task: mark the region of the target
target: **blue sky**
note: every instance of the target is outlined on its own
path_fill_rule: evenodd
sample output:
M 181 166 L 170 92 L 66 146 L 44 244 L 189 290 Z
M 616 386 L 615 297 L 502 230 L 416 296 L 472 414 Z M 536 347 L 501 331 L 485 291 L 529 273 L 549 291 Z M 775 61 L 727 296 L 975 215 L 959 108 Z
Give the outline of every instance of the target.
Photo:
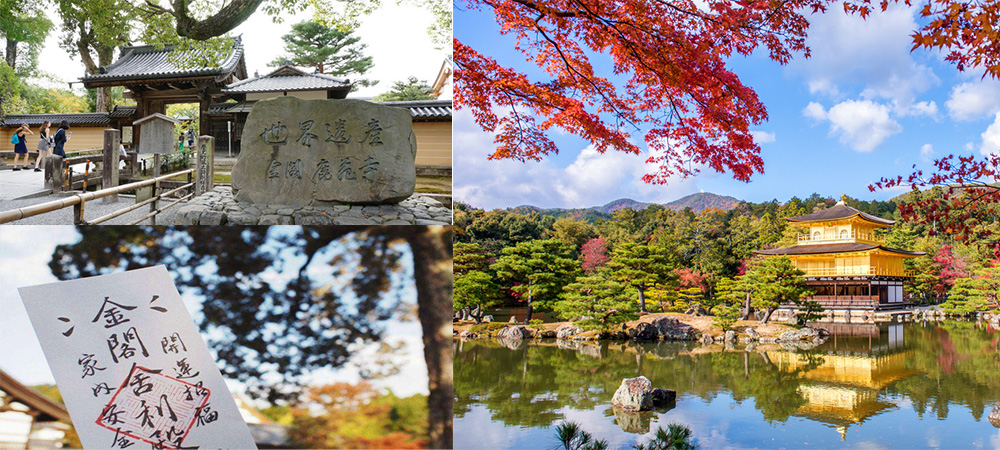
M 581 139 L 561 132 L 551 134 L 561 153 L 542 162 L 490 161 L 485 158 L 493 149 L 492 134 L 481 131 L 465 109 L 456 112 L 454 136 L 454 191 L 457 200 L 488 209 L 529 204 L 542 207 L 589 207 L 625 197 L 648 202 L 668 202 L 696 192 L 711 192 L 756 202 L 807 197 L 814 192 L 835 197 L 843 193 L 857 198 L 887 200 L 902 190 L 869 192 L 866 186 L 884 176 L 909 175 L 914 164 L 927 170 L 932 159 L 950 154 L 986 154 L 1000 150 L 1000 81 L 982 77 L 982 70 L 959 72 L 937 52 L 912 51 L 911 33 L 918 27 L 918 9 L 895 5 L 884 13 L 877 13 L 864 20 L 833 8 L 829 13 L 811 16 L 808 44 L 813 51 L 810 60 L 799 57 L 784 67 L 770 60 L 763 52 L 730 60 L 730 68 L 755 90 L 767 109 L 770 120 L 754 128 L 765 164 L 764 174 L 756 174 L 748 184 L 711 171 L 659 186 L 642 183 L 645 156 L 607 153 L 600 156 Z M 455 34 L 460 41 L 501 62 L 525 69 L 524 56 L 513 50 L 513 39 L 500 35 L 491 11 L 467 11 L 462 3 L 456 3 Z M 642 135 L 633 135 L 634 142 L 642 142 Z M 599 55 L 606 69 L 609 60 Z
M 21 382 L 30 385 L 55 383 L 17 291 L 21 287 L 59 281 L 51 273 L 48 264 L 54 249 L 58 245 L 79 241 L 79 235 L 72 226 L 1 226 L 0 231 L 0 311 L 4 312 L 0 317 L 0 368 Z M 423 358 L 421 331 L 418 321 L 394 321 L 386 323 L 388 342 L 405 342 L 405 351 L 394 360 L 399 362 L 401 371 L 397 375 L 373 382 L 376 387 L 391 389 L 398 396 L 428 393 L 426 365 Z M 354 357 L 351 363 L 335 370 L 319 370 L 310 374 L 309 383 L 359 382 L 359 366 L 365 366 L 366 359 L 375 357 L 375 345 L 354 347 Z M 291 268 L 280 274 L 271 270 L 262 273 L 262 278 L 271 284 L 280 285 L 292 279 L 305 258 L 289 255 L 285 260 L 285 267 Z M 195 320 L 199 320 L 202 299 L 182 292 L 184 301 Z M 404 302 L 413 304 L 416 300 L 415 291 L 408 287 L 401 294 Z M 320 265 L 313 262 L 308 272 L 318 280 L 322 280 Z M 334 282 L 341 282 L 351 275 L 350 270 L 333 277 L 327 269 L 327 277 Z M 293 227 L 272 227 L 271 234 L 290 232 Z M 412 277 L 412 270 L 407 262 L 401 277 Z M 239 383 L 231 382 L 230 386 L 236 393 L 242 389 Z M 315 261 L 329 261 L 328 255 L 321 255 Z

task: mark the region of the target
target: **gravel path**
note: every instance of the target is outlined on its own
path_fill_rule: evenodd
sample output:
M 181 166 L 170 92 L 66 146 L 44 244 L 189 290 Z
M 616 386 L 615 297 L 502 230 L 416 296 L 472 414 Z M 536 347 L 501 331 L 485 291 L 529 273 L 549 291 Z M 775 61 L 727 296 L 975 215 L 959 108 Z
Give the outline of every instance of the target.
M 8 223 L 10 225 L 73 225 L 73 207 L 68 207 L 60 210 Z M 123 209 L 135 204 L 134 196 L 119 196 L 119 201 L 115 203 L 104 203 L 104 198 L 85 203 L 85 219 L 89 220 L 97 218 L 115 211 Z M 60 195 L 50 195 L 50 196 L 19 200 L 0 200 L 0 211 L 4 211 L 66 198 Z M 149 213 L 149 205 L 102 223 L 102 225 L 126 225 Z M 178 204 L 157 215 L 157 224 L 173 224 L 173 216 L 182 204 Z M 160 205 L 170 204 L 171 200 L 165 202 L 161 201 Z M 142 225 L 148 225 L 150 221 L 146 220 Z

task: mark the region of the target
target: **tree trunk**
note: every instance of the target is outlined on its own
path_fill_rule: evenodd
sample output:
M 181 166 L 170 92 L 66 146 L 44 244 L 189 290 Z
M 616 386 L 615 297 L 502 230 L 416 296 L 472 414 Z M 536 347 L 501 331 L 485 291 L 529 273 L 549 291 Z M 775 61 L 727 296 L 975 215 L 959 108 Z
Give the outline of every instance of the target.
M 234 0 L 228 3 L 214 15 L 203 20 L 197 20 L 189 15 L 186 0 L 171 0 L 172 8 L 171 14 L 175 17 L 177 25 L 177 32 L 179 36 L 202 41 L 223 35 L 237 27 L 253 14 L 264 0 Z
M 637 287 L 640 304 L 640 312 L 644 312 L 643 313 L 647 312 L 645 302 L 644 289 L 644 285 L 639 285 Z
M 453 439 L 452 422 L 453 412 L 452 329 L 450 317 L 452 294 L 453 270 L 450 227 L 428 227 L 422 232 L 414 233 L 408 238 L 414 261 L 414 273 L 418 297 L 418 314 L 423 331 L 424 354 L 428 370 L 429 388 L 428 406 L 429 410 L 429 448 L 452 448 Z
M 758 322 L 761 324 L 766 324 L 770 318 L 771 314 L 778 308 L 772 308 L 770 307 L 765 309 L 765 313 L 763 318 Z
M 753 315 L 754 313 L 754 309 L 751 303 L 751 295 L 747 293 L 745 300 L 745 307 L 743 317 L 741 317 L 741 320 L 752 320 Z
M 527 306 L 527 309 L 525 323 L 530 323 L 531 317 L 532 319 L 533 308 L 531 304 L 530 303 L 530 296 L 529 298 L 529 302 Z
M 6 47 L 5 60 L 8 66 L 13 69 L 16 69 L 17 47 L 18 41 L 13 40 L 8 38 L 6 41 Z

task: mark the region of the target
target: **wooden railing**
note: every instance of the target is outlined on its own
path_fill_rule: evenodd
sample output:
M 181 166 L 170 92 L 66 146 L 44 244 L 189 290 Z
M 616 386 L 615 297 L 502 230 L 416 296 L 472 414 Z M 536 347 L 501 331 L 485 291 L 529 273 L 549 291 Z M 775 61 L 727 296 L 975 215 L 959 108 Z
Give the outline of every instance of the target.
M 871 233 L 860 233 L 853 229 L 850 233 L 842 237 L 840 233 L 836 233 L 832 235 L 821 234 L 818 238 L 813 235 L 807 234 L 797 236 L 797 242 L 803 244 L 811 244 L 830 243 L 848 241 L 864 241 L 883 244 L 885 243 L 885 238 Z
M 161 212 L 193 196 L 194 183 L 190 182 L 167 192 L 159 193 L 160 183 L 175 177 L 194 174 L 195 168 L 177 172 L 149 179 L 92 192 L 82 192 L 62 199 L 0 212 L 0 224 L 7 223 L 55 211 L 72 206 L 74 210 L 74 223 L 78 225 L 89 224 L 98 224 L 122 215 L 146 205 L 153 205 L 151 213 L 129 224 L 134 225 L 153 218 Z M 141 188 L 147 186 L 154 186 L 154 195 L 149 199 L 90 221 L 84 220 L 84 213 L 86 202 Z M 193 191 L 161 208 L 157 206 L 158 201 L 189 187 Z
M 915 275 L 912 271 L 904 270 L 897 270 L 874 266 L 842 266 L 844 267 L 820 268 L 799 268 L 804 272 L 806 277 L 829 276 L 848 276 L 867 275 L 890 276 L 911 277 Z

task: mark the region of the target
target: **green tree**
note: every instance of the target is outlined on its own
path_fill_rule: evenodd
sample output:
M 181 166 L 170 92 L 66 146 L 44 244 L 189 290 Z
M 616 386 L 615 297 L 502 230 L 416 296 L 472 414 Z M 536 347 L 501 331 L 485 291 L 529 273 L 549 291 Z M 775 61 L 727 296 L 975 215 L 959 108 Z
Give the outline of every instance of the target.
M 473 270 L 460 275 L 456 274 L 454 281 L 454 294 L 453 307 L 454 311 L 466 310 L 476 323 L 480 323 L 485 314 L 485 308 L 498 306 L 502 301 L 502 297 L 500 293 L 500 288 L 489 273 L 477 270 Z
M 647 312 L 645 301 L 645 293 L 647 288 L 657 284 L 665 284 L 671 281 L 674 276 L 665 250 L 659 247 L 630 243 L 624 243 L 612 251 L 608 265 L 613 271 L 612 275 L 615 279 L 636 289 L 641 312 Z
M 556 303 L 554 308 L 563 319 L 572 320 L 584 317 L 574 323 L 585 330 L 610 329 L 637 317 L 634 299 L 626 291 L 626 286 L 608 277 L 606 273 L 601 273 L 596 275 L 579 277 L 575 282 L 566 286 L 564 299 Z
M 8 66 L 16 70 L 19 68 L 19 44 L 25 44 L 31 46 L 41 46 L 52 27 L 52 22 L 45 17 L 44 9 L 41 3 L 24 0 L 0 0 L 0 35 L 5 39 L 6 43 L 4 58 Z M 28 73 L 21 70 L 20 74 Z
M 293 24 L 291 32 L 282 36 L 285 46 L 286 55 L 275 59 L 270 66 L 280 66 L 287 60 L 293 65 L 313 67 L 319 73 L 342 77 L 359 77 L 351 80 L 354 84 L 366 87 L 376 85 L 377 81 L 360 78 L 374 66 L 373 58 L 364 54 L 367 45 L 360 42 L 360 37 L 354 35 L 354 29 L 342 30 L 328 27 L 312 20 Z
M 374 97 L 373 101 L 377 102 L 400 101 L 427 100 L 431 100 L 435 99 L 432 88 L 428 85 L 426 81 L 420 80 L 412 76 L 405 81 L 396 81 L 390 91 L 378 95 Z
M 944 311 L 951 314 L 966 314 L 984 311 L 1000 307 L 1000 266 L 994 266 L 975 270 L 971 276 L 957 279 L 949 292 L 949 299 L 940 306 Z
M 574 250 L 579 251 L 585 242 L 596 237 L 594 227 L 583 221 L 577 220 L 570 218 L 560 218 L 555 221 L 552 226 L 552 237 L 561 240 L 574 248 Z
M 80 56 L 87 74 L 92 75 L 98 74 L 101 67 L 105 67 L 113 63 L 115 48 L 130 43 L 130 34 L 135 27 L 140 27 L 139 15 L 129 0 L 55 0 L 62 23 L 62 35 L 60 41 L 60 47 L 67 51 L 70 56 Z M 96 89 L 94 112 L 107 112 L 114 108 L 115 104 L 111 86 Z
M 797 268 L 792 260 L 784 255 L 777 257 L 769 257 L 755 262 L 748 271 L 754 284 L 753 288 L 754 292 L 752 303 L 753 307 L 764 310 L 764 315 L 759 322 L 763 324 L 767 323 L 771 315 L 783 303 L 793 303 L 797 305 L 803 305 L 802 298 L 812 295 L 812 291 L 806 289 L 805 273 Z
M 519 243 L 513 247 L 503 248 L 503 255 L 490 267 L 496 271 L 498 279 L 513 283 L 511 291 L 525 302 L 527 307 L 526 322 L 530 321 L 533 310 L 550 310 L 561 295 L 563 287 L 572 282 L 580 269 L 579 262 L 571 257 L 572 249 L 561 241 L 554 239 L 538 240 Z

